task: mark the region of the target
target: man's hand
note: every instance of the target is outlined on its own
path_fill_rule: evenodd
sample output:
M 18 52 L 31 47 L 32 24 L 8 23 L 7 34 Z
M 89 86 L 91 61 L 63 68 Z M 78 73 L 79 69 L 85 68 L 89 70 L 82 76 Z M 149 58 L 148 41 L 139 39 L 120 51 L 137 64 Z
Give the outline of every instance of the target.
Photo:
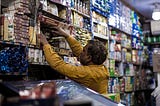
M 43 45 L 48 44 L 48 42 L 45 36 L 46 35 L 43 35 L 42 33 L 37 35 L 39 39 L 41 44 Z
M 60 24 L 56 27 L 53 27 L 57 30 L 52 31 L 55 33 L 66 38 L 69 36 L 70 36 L 70 31 L 71 33 L 70 29 L 71 31 L 71 26 L 70 26 L 63 24 L 59 23 Z

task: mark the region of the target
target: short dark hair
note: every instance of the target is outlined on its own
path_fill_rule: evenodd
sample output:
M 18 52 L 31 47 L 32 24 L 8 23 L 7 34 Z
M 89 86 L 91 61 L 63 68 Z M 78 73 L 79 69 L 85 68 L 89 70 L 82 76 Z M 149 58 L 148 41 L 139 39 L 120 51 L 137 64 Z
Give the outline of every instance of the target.
M 99 65 L 104 64 L 102 63 L 106 60 L 107 56 L 107 50 L 103 43 L 101 41 L 97 40 L 89 40 L 87 46 L 88 44 L 88 48 L 87 52 L 89 56 L 90 54 L 93 63 Z

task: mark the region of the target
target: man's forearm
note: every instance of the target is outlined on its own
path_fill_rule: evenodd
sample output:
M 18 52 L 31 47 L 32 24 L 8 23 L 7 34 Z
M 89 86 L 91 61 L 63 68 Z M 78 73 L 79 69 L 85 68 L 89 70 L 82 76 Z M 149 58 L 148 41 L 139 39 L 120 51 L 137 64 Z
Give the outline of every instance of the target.
M 66 36 L 66 39 L 68 43 L 72 50 L 73 53 L 77 58 L 83 50 L 83 48 L 80 43 L 81 42 L 79 42 L 74 38 L 72 36 L 68 36 L 67 38 Z

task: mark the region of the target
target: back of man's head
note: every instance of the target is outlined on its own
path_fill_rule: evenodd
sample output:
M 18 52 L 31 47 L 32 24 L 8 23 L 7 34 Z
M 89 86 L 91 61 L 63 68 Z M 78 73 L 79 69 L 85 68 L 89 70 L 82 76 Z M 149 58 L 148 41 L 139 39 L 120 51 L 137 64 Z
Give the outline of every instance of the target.
M 97 65 L 99 65 L 104 64 L 102 63 L 106 60 L 107 56 L 107 52 L 106 48 L 103 43 L 97 40 L 89 40 L 88 43 L 88 52 L 87 50 L 88 53 L 91 57 L 92 62 Z

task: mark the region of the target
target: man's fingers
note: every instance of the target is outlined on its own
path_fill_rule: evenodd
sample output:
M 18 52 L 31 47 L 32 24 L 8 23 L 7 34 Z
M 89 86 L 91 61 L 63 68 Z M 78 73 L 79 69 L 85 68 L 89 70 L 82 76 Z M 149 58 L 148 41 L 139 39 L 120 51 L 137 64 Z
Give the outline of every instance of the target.
M 52 30 L 52 33 L 60 34 L 59 31 Z

